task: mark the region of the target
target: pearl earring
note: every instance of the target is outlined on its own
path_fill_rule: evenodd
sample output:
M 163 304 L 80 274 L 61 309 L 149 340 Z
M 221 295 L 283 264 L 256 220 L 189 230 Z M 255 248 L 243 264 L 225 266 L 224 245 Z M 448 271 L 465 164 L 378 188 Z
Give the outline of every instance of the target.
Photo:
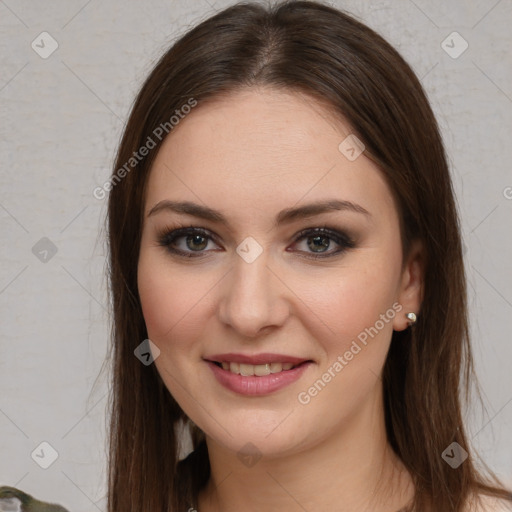
M 415 313 L 411 312 L 410 312 L 406 314 L 407 319 L 409 320 L 409 324 L 412 325 L 417 321 L 417 317 Z

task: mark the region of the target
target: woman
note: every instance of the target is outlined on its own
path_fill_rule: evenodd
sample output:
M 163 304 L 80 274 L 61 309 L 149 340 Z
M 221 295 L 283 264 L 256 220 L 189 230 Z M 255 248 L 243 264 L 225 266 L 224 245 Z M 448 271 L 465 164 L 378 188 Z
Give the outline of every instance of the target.
M 340 510 L 351 512 L 510 510 L 512 497 L 494 476 L 492 481 L 477 472 L 462 419 L 459 386 L 467 392 L 473 369 L 468 334 L 465 283 L 459 226 L 446 158 L 436 121 L 418 79 L 397 52 L 375 32 L 340 11 L 317 3 L 296 1 L 267 8 L 250 3 L 230 7 L 190 30 L 162 57 L 140 91 L 127 124 L 111 180 L 108 213 L 114 368 L 108 511 Z M 191 429 L 194 451 L 180 462 L 180 426 Z

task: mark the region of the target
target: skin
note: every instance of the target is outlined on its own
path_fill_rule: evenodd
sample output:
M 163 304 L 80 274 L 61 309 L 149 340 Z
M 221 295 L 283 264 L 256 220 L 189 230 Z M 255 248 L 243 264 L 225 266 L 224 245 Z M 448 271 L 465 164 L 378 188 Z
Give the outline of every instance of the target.
M 144 224 L 138 268 L 138 286 L 149 337 L 161 351 L 155 362 L 163 381 L 190 419 L 205 432 L 213 477 L 199 497 L 199 512 L 336 510 L 346 512 L 396 512 L 410 501 L 413 492 L 410 476 L 389 447 L 385 433 L 381 374 L 393 332 L 408 328 L 407 312 L 419 312 L 423 277 L 421 246 L 416 242 L 404 262 L 397 209 L 390 190 L 378 168 L 363 154 L 351 162 L 337 148 L 351 131 L 348 122 L 333 118 L 329 111 L 307 96 L 264 88 L 250 88 L 196 107 L 164 141 L 151 170 L 145 200 Z M 252 354 L 272 352 L 314 360 L 298 381 L 270 395 L 249 398 L 221 387 L 203 358 L 209 355 L 229 352 Z M 359 334 L 376 323 L 397 302 L 401 308 L 352 359 L 307 405 L 298 402 L 298 394 L 308 390 L 349 347 Z M 333 211 L 277 227 L 272 223 L 280 210 L 324 199 L 342 199 L 363 207 L 370 215 L 349 211 Z M 300 230 L 326 226 L 351 235 L 356 246 L 329 258 L 307 258 L 320 252 L 308 238 L 295 241 Z M 231 230 L 214 222 L 164 210 L 148 217 L 151 208 L 164 199 L 196 202 L 221 211 L 231 223 Z M 178 248 L 190 253 L 199 247 L 202 257 L 192 258 L 175 256 L 159 243 L 158 232 L 179 227 L 181 222 L 206 229 L 217 239 L 177 240 Z M 238 245 L 249 235 L 258 242 L 264 252 L 250 264 L 235 252 Z M 236 455 L 249 441 L 256 447 L 261 458 L 249 468 Z M 324 252 L 333 254 L 340 246 L 329 237 Z

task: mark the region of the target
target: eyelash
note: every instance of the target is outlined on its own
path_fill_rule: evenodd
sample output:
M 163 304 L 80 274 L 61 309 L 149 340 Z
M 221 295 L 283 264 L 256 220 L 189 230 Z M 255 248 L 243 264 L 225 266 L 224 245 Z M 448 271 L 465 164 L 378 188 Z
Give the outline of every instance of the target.
M 199 235 L 215 242 L 215 238 L 207 230 L 191 225 L 183 225 L 176 229 L 165 228 L 157 234 L 158 244 L 166 249 L 173 254 L 187 258 L 203 257 L 204 251 L 183 251 L 171 246 L 177 239 L 191 235 Z M 354 241 L 346 234 L 328 226 L 324 226 L 320 228 L 310 228 L 300 231 L 296 236 L 293 243 L 294 244 L 305 238 L 316 236 L 320 236 L 331 239 L 342 247 L 334 252 L 326 254 L 320 253 L 309 253 L 305 258 L 318 259 L 333 257 L 341 254 L 355 247 Z

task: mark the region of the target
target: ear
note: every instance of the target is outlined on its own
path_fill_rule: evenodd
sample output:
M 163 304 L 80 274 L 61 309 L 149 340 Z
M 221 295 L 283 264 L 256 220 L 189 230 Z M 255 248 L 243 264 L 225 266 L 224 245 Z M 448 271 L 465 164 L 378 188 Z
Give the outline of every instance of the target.
M 424 285 L 425 259 L 425 253 L 423 243 L 419 240 L 414 240 L 411 244 L 409 252 L 403 268 L 400 286 L 398 292 L 398 296 L 397 301 L 403 308 L 399 314 L 395 316 L 393 324 L 393 329 L 397 331 L 405 330 L 409 325 L 409 321 L 405 314 L 412 312 L 418 316 L 420 311 L 423 299 Z

